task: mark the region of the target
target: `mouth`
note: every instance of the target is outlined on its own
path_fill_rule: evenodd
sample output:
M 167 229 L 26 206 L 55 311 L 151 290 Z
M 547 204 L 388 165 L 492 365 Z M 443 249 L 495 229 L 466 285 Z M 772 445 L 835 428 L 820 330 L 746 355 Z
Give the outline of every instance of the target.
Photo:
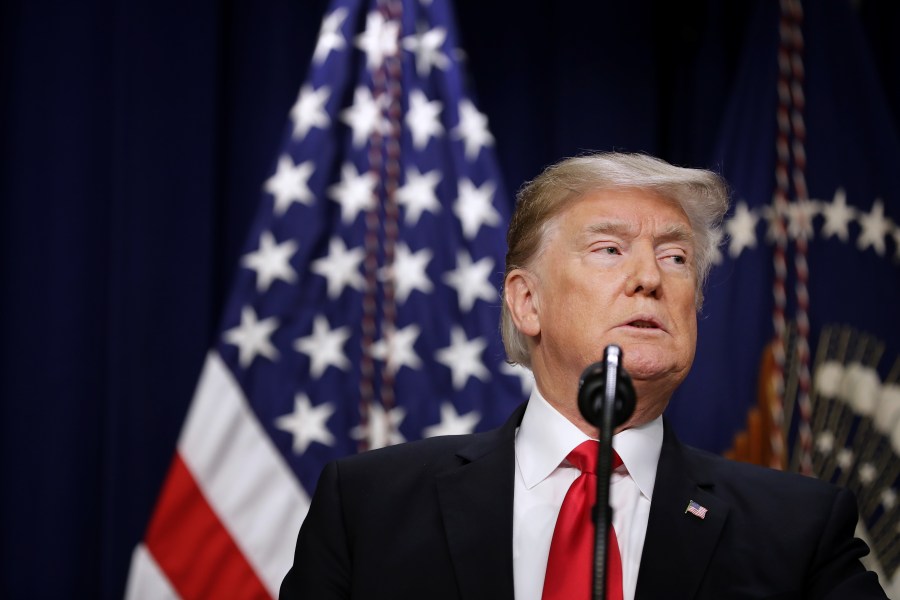
M 665 329 L 659 321 L 653 317 L 643 315 L 622 324 L 627 327 L 650 331 L 654 330 L 665 331 Z

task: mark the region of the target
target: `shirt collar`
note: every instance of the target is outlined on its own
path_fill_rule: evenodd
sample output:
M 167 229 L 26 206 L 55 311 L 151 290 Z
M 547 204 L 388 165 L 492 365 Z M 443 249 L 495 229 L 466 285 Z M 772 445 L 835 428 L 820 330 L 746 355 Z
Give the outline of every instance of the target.
M 589 437 L 560 413 L 543 398 L 535 385 L 516 436 L 516 458 L 526 488 L 531 489 L 549 476 L 565 459 L 569 452 Z M 613 446 L 621 458 L 625 467 L 645 497 L 652 499 L 657 467 L 663 440 L 662 418 L 658 417 L 649 423 L 623 431 L 613 436 Z
M 531 489 L 545 479 L 563 462 L 570 451 L 584 441 L 591 439 L 548 403 L 534 386 L 516 437 L 516 456 L 526 489 Z
M 625 430 L 613 436 L 613 447 L 619 455 L 628 472 L 637 485 L 641 492 L 648 500 L 652 499 L 658 464 L 662 446 L 664 430 L 661 415 L 653 420 L 642 425 Z

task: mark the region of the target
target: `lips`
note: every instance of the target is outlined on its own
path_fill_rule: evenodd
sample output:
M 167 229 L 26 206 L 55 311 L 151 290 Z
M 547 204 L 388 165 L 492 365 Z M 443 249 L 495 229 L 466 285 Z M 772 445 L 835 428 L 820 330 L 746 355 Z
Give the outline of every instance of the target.
M 623 323 L 623 326 L 631 327 L 639 329 L 654 330 L 665 330 L 661 322 L 655 317 L 651 315 L 634 315 L 631 319 Z
M 637 320 L 629 323 L 630 326 L 640 328 L 645 328 L 649 329 L 654 328 L 658 328 L 658 326 L 653 323 L 649 321 L 641 320 Z

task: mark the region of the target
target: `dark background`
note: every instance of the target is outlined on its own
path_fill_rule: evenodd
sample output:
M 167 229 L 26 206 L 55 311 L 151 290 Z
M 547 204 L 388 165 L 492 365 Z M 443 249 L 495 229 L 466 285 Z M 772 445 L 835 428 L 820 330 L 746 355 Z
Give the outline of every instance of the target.
M 0 597 L 118 598 L 122 595 L 131 551 L 142 535 L 172 455 L 203 359 L 216 331 L 220 310 L 264 181 L 272 171 L 288 112 L 304 77 L 326 3 L 322 0 L 247 2 L 114 0 L 85 2 L 3 1 L 0 9 L 0 397 Z M 477 104 L 488 114 L 507 188 L 513 190 L 551 161 L 587 149 L 643 150 L 684 166 L 710 167 L 739 56 L 748 46 L 746 27 L 759 3 L 752 0 L 563 2 L 523 0 L 513 3 L 459 2 L 457 14 Z M 890 0 L 853 2 L 892 111 L 894 132 L 900 122 L 900 52 L 898 7 Z

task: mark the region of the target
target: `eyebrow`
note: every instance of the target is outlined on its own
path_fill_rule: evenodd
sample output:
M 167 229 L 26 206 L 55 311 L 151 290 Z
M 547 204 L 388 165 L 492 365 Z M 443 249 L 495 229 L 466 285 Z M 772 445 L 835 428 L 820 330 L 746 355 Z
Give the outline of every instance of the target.
M 588 234 L 600 234 L 613 235 L 619 237 L 626 237 L 633 236 L 635 232 L 635 228 L 631 223 L 623 221 L 605 221 L 588 225 L 585 231 Z M 670 223 L 660 234 L 654 237 L 654 243 L 681 242 L 694 243 L 695 237 L 691 229 L 679 223 Z

